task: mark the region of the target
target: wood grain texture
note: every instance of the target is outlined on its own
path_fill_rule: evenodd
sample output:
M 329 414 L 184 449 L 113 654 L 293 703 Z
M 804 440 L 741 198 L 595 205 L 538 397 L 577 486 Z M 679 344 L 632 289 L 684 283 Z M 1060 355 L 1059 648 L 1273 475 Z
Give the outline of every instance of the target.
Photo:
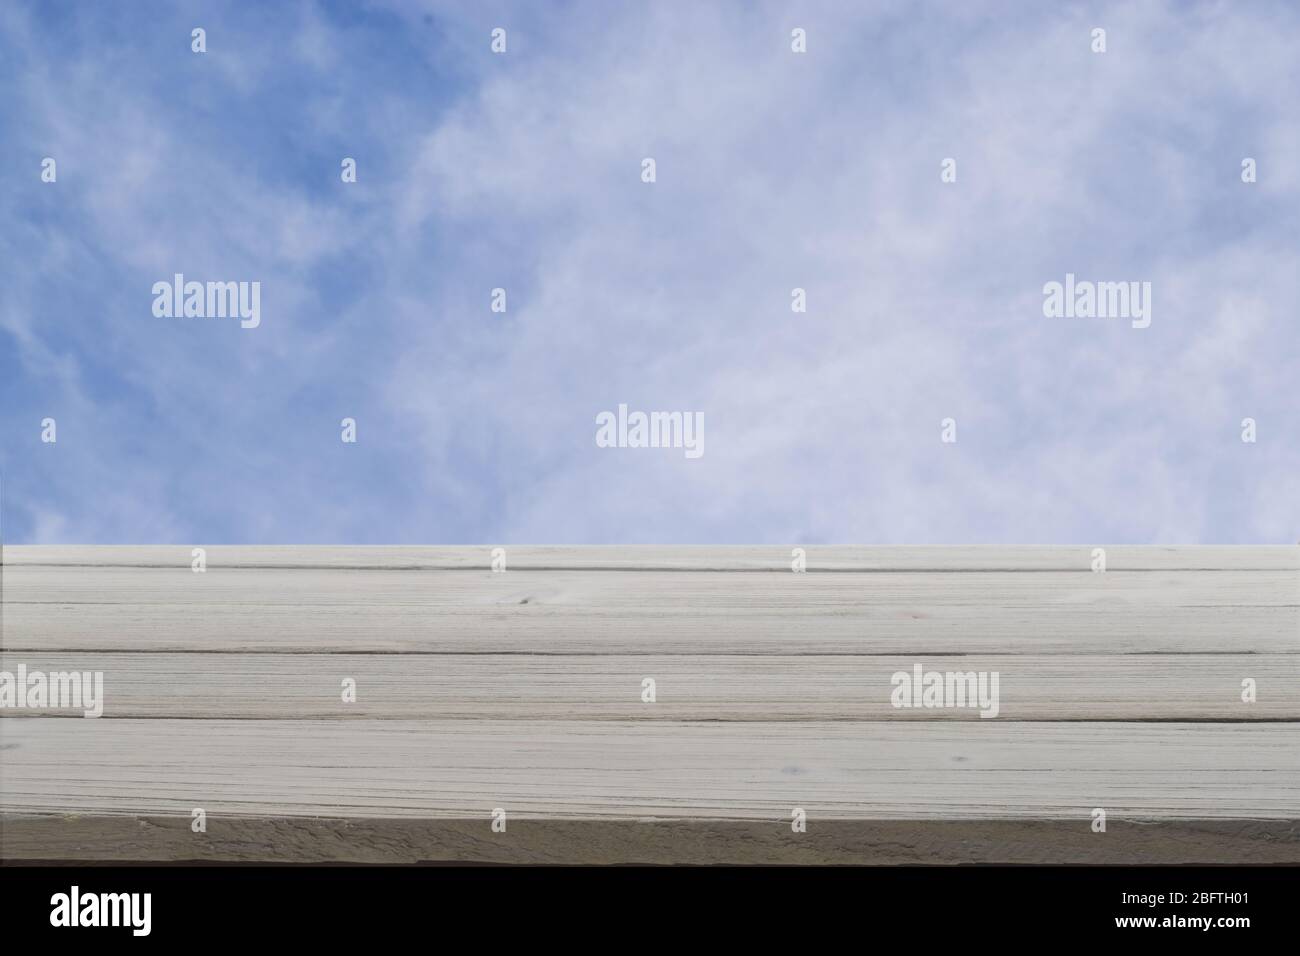
M 1052 720 L 1300 721 L 1300 655 L 974 655 L 961 657 L 778 655 L 505 655 L 486 662 L 482 655 L 338 654 L 72 653 L 0 654 L 0 671 L 22 664 L 48 672 L 77 670 L 102 671 L 108 698 L 102 718 L 146 717 L 258 719 L 275 718 L 389 718 L 699 720 L 981 720 L 974 709 L 898 709 L 890 706 L 891 676 L 919 664 L 926 670 L 997 671 L 1000 676 L 1000 722 Z M 1249 705 L 1241 700 L 1241 681 L 1248 676 L 1258 681 L 1260 699 Z M 354 703 L 344 703 L 339 692 L 342 678 L 354 678 L 360 694 Z M 640 701 L 641 680 L 648 675 L 657 681 L 653 707 Z M 45 714 L 81 716 L 79 710 L 64 709 Z
M 5 710 L 0 718 L 0 858 L 570 862 L 1300 862 L 1300 548 L 1107 548 L 1107 572 L 1091 572 L 1091 548 L 807 548 L 808 573 L 790 573 L 790 548 L 507 548 L 508 572 L 490 572 L 490 548 L 207 548 L 208 572 L 192 574 L 189 547 L 5 548 L 0 669 L 103 671 L 105 717 L 90 721 L 59 710 Z M 921 668 L 1000 673 L 1000 715 L 986 721 L 973 709 L 894 709 L 890 701 L 892 673 Z M 1107 809 L 1108 833 L 1091 832 L 1091 808 Z M 189 831 L 192 808 L 209 813 L 208 833 Z M 808 833 L 790 831 L 792 808 L 808 812 Z M 490 831 L 493 808 L 507 809 L 507 833 Z M 356 703 L 340 700 L 341 679 L 357 681 Z M 656 679 L 655 703 L 640 700 L 642 678 Z M 1243 679 L 1256 681 L 1258 700 L 1241 700 Z
M 210 565 L 206 574 L 191 574 L 187 552 L 180 551 L 176 568 L 29 564 L 5 569 L 5 648 L 11 650 L 113 650 L 257 652 L 714 654 L 1199 653 L 1290 653 L 1300 632 L 1300 572 L 1276 569 L 1155 571 L 978 571 L 798 573 L 787 571 L 528 571 L 372 569 L 332 567 L 272 568 Z
M 997 723 L 741 722 L 727 724 L 615 721 L 247 721 L 22 719 L 5 729 L 6 769 L 0 789 L 0 810 L 84 814 L 213 812 L 279 816 L 488 817 L 497 806 L 520 818 L 688 817 L 780 820 L 796 806 L 821 819 L 981 818 L 1086 819 L 1092 806 L 1109 807 L 1119 817 L 1155 819 L 1286 819 L 1300 806 L 1300 754 L 1294 728 L 1286 724 Z

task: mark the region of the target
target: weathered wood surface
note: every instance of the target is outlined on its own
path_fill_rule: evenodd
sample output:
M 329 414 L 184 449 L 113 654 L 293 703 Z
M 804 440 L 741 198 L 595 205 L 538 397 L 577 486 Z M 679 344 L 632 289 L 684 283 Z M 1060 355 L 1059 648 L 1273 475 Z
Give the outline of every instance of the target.
M 1300 571 L 1276 569 L 1090 572 L 1084 553 L 1080 570 L 883 572 L 877 567 L 857 572 L 623 570 L 485 570 L 306 566 L 286 568 L 210 563 L 206 574 L 191 574 L 187 549 L 174 551 L 175 567 L 7 564 L 5 576 L 5 646 L 7 650 L 584 654 L 771 654 L 1222 653 L 1290 653 L 1300 632 Z M 486 566 L 487 551 L 474 552 Z
M 491 573 L 489 548 L 207 548 L 207 573 L 192 574 L 189 547 L 5 548 L 0 669 L 103 671 L 104 717 L 90 721 L 59 710 L 6 710 L 0 721 L 0 858 L 567 862 L 1046 862 L 1056 861 L 1300 862 L 1300 548 L 1108 548 L 1105 574 L 1091 572 L 1091 548 L 807 548 L 807 573 L 790 572 L 790 548 L 507 548 L 507 572 Z M 999 717 L 983 720 L 975 709 L 895 709 L 890 702 L 892 673 L 922 669 L 999 672 Z M 1108 833 L 1091 832 L 1092 808 L 1107 809 Z M 207 811 L 208 833 L 190 832 L 191 809 Z M 792 808 L 807 811 L 808 833 L 790 831 Z M 507 833 L 492 833 L 489 814 L 506 809 Z M 357 681 L 356 703 L 340 700 L 342 679 Z M 656 679 L 656 702 L 641 701 L 642 678 Z M 1243 679 L 1256 681 L 1258 700 L 1241 700 Z
M 6 730 L 5 743 L 26 758 L 5 768 L 4 809 L 54 813 L 188 813 L 191 807 L 259 815 L 395 817 L 487 817 L 496 806 L 519 818 L 685 817 L 779 819 L 799 805 L 816 819 L 985 818 L 1085 819 L 1093 806 L 1111 807 L 1118 817 L 1264 819 L 1289 817 L 1300 798 L 1300 751 L 1291 725 L 979 723 L 974 725 L 835 722 L 718 724 L 620 721 L 319 721 L 67 720 L 25 720 Z
M 22 663 L 45 672 L 81 670 L 103 671 L 110 717 L 411 719 L 415 718 L 693 720 L 728 721 L 763 720 L 981 720 L 972 709 L 895 709 L 890 705 L 891 675 L 920 663 L 925 670 L 997 671 L 1000 675 L 1000 722 L 1057 720 L 1164 721 L 1300 721 L 1300 655 L 974 655 L 957 658 L 895 655 L 838 656 L 589 654 L 484 656 L 457 654 L 261 654 L 44 652 L 0 655 L 0 671 Z M 1249 675 L 1261 683 L 1259 700 L 1248 706 L 1240 700 L 1241 680 Z M 654 707 L 640 702 L 640 683 L 648 675 L 658 682 Z M 354 678 L 362 692 L 355 702 L 343 703 L 339 689 L 344 677 Z M 81 714 L 74 710 L 50 710 L 48 714 Z

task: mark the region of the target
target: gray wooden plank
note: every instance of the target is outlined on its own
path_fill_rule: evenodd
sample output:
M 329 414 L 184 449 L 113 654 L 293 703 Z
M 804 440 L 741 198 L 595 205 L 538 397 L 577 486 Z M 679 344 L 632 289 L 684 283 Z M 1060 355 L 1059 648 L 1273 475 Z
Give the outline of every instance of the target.
M 196 806 L 215 814 L 384 818 L 487 818 L 497 806 L 520 818 L 637 818 L 781 819 L 798 806 L 819 819 L 1086 819 L 1095 806 L 1129 819 L 1300 819 L 1300 738 L 1295 724 L 770 722 L 692 723 L 618 721 L 98 720 L 3 718 L 4 772 L 0 779 L 0 812 L 11 814 L 188 814 Z
M 654 653 L 681 655 L 746 654 L 983 654 L 1294 653 L 1300 648 L 1300 608 L 1285 606 L 1168 607 L 1112 603 L 1007 607 L 939 604 L 832 606 L 821 605 L 701 607 L 680 596 L 661 606 L 609 608 L 535 603 L 449 606 L 406 604 L 338 605 L 211 604 L 198 611 L 188 604 L 5 604 L 3 648 L 12 652 L 124 650 L 185 652 L 264 653 L 366 652 L 371 653 L 609 654 Z
M 146 650 L 605 653 L 984 653 L 1007 651 L 1038 653 L 1289 653 L 1300 650 L 1300 572 L 1286 570 L 1082 571 L 959 571 L 821 574 L 768 571 L 740 574 L 721 571 L 436 571 L 211 566 L 203 575 L 179 568 L 32 563 L 6 568 L 4 648 L 22 650 Z M 303 562 L 345 559 L 352 549 L 297 549 Z
M 558 571 L 468 572 L 322 569 L 210 568 L 206 573 L 193 573 L 188 566 L 176 569 L 21 566 L 6 571 L 5 605 L 42 604 L 214 605 L 223 604 L 350 606 L 500 607 L 523 606 L 622 608 L 654 608 L 675 603 L 705 610 L 741 607 L 831 613 L 867 606 L 966 606 L 1016 608 L 1064 605 L 1081 610 L 1092 604 L 1144 607 L 1295 607 L 1300 604 L 1300 572 L 1260 570 L 1141 571 L 1100 573 L 1047 571 L 1036 573 L 996 571 L 815 574 L 774 571 L 739 574 L 715 571 Z
M 518 720 L 522 719 L 637 720 L 982 720 L 975 708 L 894 708 L 891 677 L 920 665 L 926 671 L 995 672 L 999 673 L 999 721 L 1038 720 L 1300 720 L 1300 655 L 979 655 L 955 657 L 898 656 L 620 655 L 549 656 L 329 654 L 260 655 L 85 652 L 0 655 L 0 670 L 95 671 L 104 673 L 104 719 L 144 717 L 259 719 L 280 718 Z M 81 715 L 81 710 L 11 711 L 10 716 Z M 655 703 L 641 701 L 641 681 L 648 676 L 656 681 Z M 344 704 L 340 688 L 345 677 L 356 681 L 357 700 Z M 1242 679 L 1255 680 L 1258 698 L 1251 704 L 1241 700 Z

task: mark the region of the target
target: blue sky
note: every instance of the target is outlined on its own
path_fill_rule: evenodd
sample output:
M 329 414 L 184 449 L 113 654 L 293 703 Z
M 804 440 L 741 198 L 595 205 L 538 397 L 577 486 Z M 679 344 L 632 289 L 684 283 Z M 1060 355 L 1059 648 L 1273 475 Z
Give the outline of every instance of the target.
M 0 6 L 0 426 L 8 543 L 1294 543 L 1300 540 L 1300 267 L 1300 7 L 1280 3 L 168 3 L 6 3 Z M 151 285 L 180 271 L 189 279 L 261 282 L 262 325 L 153 316 Z M 1042 286 L 1070 272 L 1091 280 L 1152 282 L 1153 323 L 1043 317 Z M 634 409 L 702 412 L 706 454 L 595 446 L 595 415 L 624 403 Z M 807 289 L 808 313 L 790 312 L 791 288 Z M 492 28 L 507 29 L 508 53 L 490 52 Z M 340 182 L 342 157 L 357 159 L 358 182 Z M 358 443 L 340 442 L 342 418 L 357 419 Z M 508 312 L 489 311 L 492 288 L 507 289 Z M 944 157 L 958 160 L 957 183 L 939 181 Z M 1242 157 L 1258 161 L 1258 182 L 1241 182 Z M 207 53 L 190 52 L 192 28 L 207 30 Z M 1107 52 L 1090 51 L 1092 27 L 1107 29 Z M 808 53 L 790 52 L 793 28 L 806 29 Z M 40 181 L 45 156 L 57 159 L 57 183 Z M 957 443 L 939 441 L 945 417 L 957 420 Z M 1257 420 L 1257 442 L 1240 441 L 1244 417 Z M 40 441 L 45 417 L 57 420 L 57 443 Z M 657 160 L 657 182 L 639 178 L 645 156 Z

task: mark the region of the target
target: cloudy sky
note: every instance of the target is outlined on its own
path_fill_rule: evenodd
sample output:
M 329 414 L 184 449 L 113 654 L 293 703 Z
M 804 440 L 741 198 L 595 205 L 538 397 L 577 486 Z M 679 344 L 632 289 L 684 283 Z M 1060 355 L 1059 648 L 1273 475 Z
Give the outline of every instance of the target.
M 11 543 L 1293 543 L 1300 540 L 1300 8 L 1288 3 L 472 3 L 20 2 L 0 3 L 0 440 L 5 539 Z M 179 272 L 189 279 L 261 282 L 261 323 L 154 317 L 152 285 Z M 595 415 L 618 407 L 702 412 L 705 454 L 595 446 Z M 1086 280 L 1151 282 L 1152 320 L 1044 318 L 1042 286 L 1070 272 Z M 341 158 L 357 159 L 357 183 L 341 182 Z M 357 443 L 340 441 L 342 418 L 357 419 Z M 807 313 L 791 312 L 792 288 L 807 289 Z M 489 310 L 494 287 L 507 289 L 507 313 Z M 957 159 L 957 182 L 940 182 L 943 158 Z M 957 443 L 940 442 L 942 419 L 957 421 Z M 206 29 L 207 53 L 191 52 L 192 28 Z M 1242 183 L 1242 158 L 1256 159 L 1258 182 Z M 57 160 L 57 182 L 41 182 L 42 158 Z M 493 28 L 507 30 L 507 53 L 490 50 Z M 57 443 L 42 443 L 42 419 L 57 420 Z M 792 29 L 806 30 L 807 53 L 791 52 Z M 1093 27 L 1106 29 L 1106 53 L 1091 52 Z M 656 182 L 641 182 L 642 158 L 656 159 Z M 1243 418 L 1257 420 L 1257 442 L 1241 441 Z

